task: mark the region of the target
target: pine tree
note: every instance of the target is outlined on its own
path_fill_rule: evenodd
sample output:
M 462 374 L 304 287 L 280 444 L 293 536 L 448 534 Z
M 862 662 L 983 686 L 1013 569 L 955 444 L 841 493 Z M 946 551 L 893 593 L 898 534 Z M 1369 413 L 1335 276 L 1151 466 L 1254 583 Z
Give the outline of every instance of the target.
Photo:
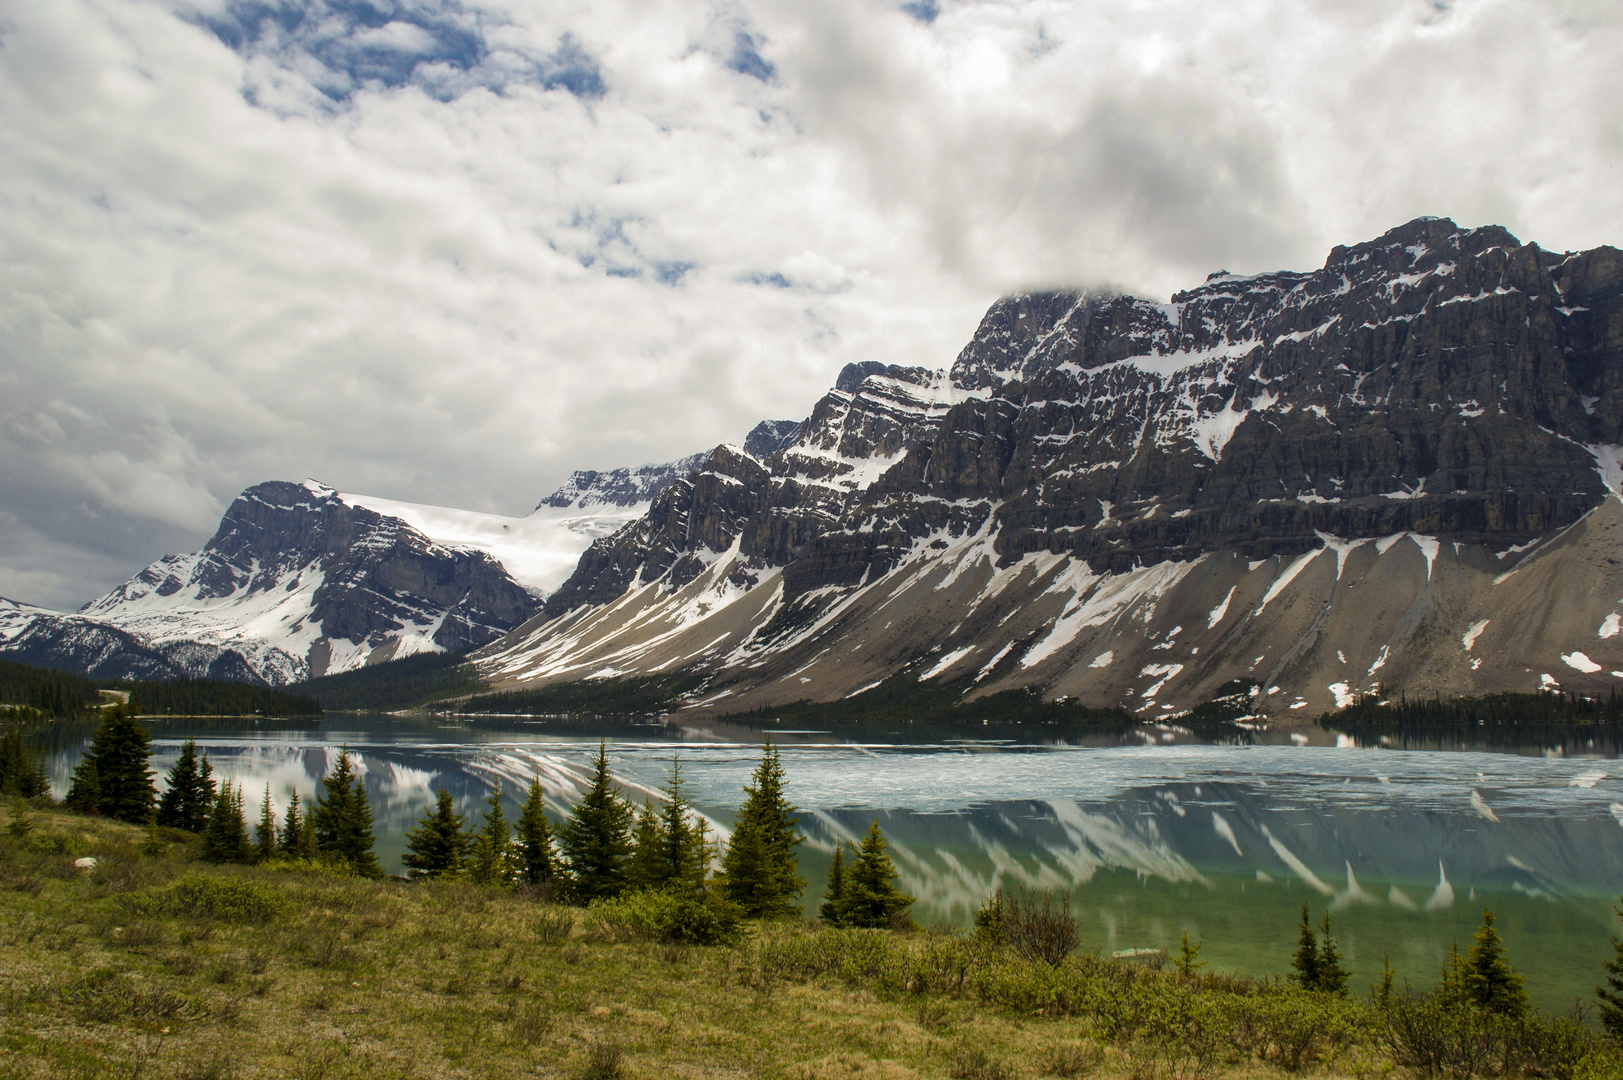
M 277 852 L 277 828 L 272 804 L 269 784 L 267 783 L 262 804 L 262 812 L 255 833 L 257 850 L 256 855 L 260 861 L 270 860 Z
M 95 758 L 86 753 L 75 766 L 70 778 L 70 784 L 64 803 L 68 809 L 85 814 L 94 815 L 99 813 L 100 793 L 99 777 Z
M 304 819 L 299 796 L 296 790 L 291 793 L 288 811 L 278 841 L 279 851 L 291 857 L 299 857 L 304 854 L 302 842 Z
M 1623 938 L 1614 936 L 1612 940 L 1613 954 L 1611 958 L 1602 962 L 1605 985 L 1596 988 L 1596 993 L 1600 1001 L 1599 1011 L 1602 1024 L 1608 1034 L 1615 1039 L 1623 1039 Z M 1619 916 L 1623 918 L 1623 908 L 1613 908 Z
M 1332 936 L 1329 911 L 1326 911 L 1322 921 L 1317 964 L 1317 984 L 1315 989 L 1345 997 L 1349 973 L 1343 968 L 1335 940 Z
M 515 831 L 519 852 L 519 876 L 524 883 L 534 886 L 550 884 L 554 874 L 554 855 L 551 827 L 545 811 L 544 794 L 538 779 L 533 779 Z
M 148 765 L 150 750 L 150 734 L 127 706 L 119 705 L 107 710 L 74 774 L 68 800 L 70 807 L 114 818 L 134 824 L 144 824 L 154 811 L 156 792 Z
M 513 859 L 511 829 L 503 811 L 499 785 L 493 785 L 487 799 L 488 808 L 484 816 L 485 824 L 474 839 L 470 864 L 470 875 L 475 884 L 503 887 L 511 885 L 515 877 Z
M 464 817 L 455 813 L 452 796 L 449 791 L 442 788 L 436 792 L 436 804 L 406 836 L 407 850 L 401 859 L 411 877 L 437 877 L 456 878 L 464 875 L 464 856 L 468 842 L 463 830 Z
M 1317 939 L 1310 923 L 1309 905 L 1302 905 L 1299 944 L 1291 965 L 1296 973 L 1289 977 L 1305 990 L 1315 990 L 1319 988 L 1319 960 L 1320 954 Z
M 211 766 L 206 756 L 198 759 L 195 740 L 188 739 L 183 743 L 179 757 L 166 776 L 166 790 L 159 801 L 157 809 L 157 825 L 200 833 L 206 825 L 214 799 L 214 789 Z
M 374 854 L 373 817 L 364 785 L 355 774 L 346 746 L 342 746 L 338 761 L 332 772 L 323 778 L 324 796 L 320 796 L 310 816 L 314 822 L 316 848 L 319 852 L 343 860 L 356 874 L 376 878 L 383 874 Z
M 1482 924 L 1474 935 L 1474 942 L 1467 952 L 1464 993 L 1472 1001 L 1490 1011 L 1512 1016 L 1520 1016 L 1526 1012 L 1528 1004 L 1523 977 L 1510 966 L 1500 936 L 1494 928 L 1494 916 L 1491 910 L 1484 909 Z
M 1390 1005 L 1392 991 L 1395 978 L 1395 973 L 1391 967 L 1389 953 L 1383 953 L 1383 963 L 1381 975 L 1381 981 L 1378 987 L 1371 986 L 1372 996 L 1378 1005 L 1384 1008 Z
M 886 851 L 886 845 L 876 817 L 856 850 L 855 858 L 846 876 L 846 892 L 843 916 L 846 926 L 888 928 L 905 919 L 914 898 L 900 892 L 894 883 L 897 873 Z
M 0 794 L 11 794 L 30 798 L 48 793 L 50 783 L 40 758 L 24 749 L 18 728 L 12 725 L 0 741 Z
M 783 773 L 777 749 L 768 737 L 751 785 L 745 787 L 746 800 L 740 811 L 732 838 L 722 859 L 725 895 L 752 917 L 775 918 L 788 914 L 806 882 L 798 876 L 795 849 L 803 840 L 796 831 L 797 812 L 783 794 Z
M 228 783 L 221 783 L 218 788 L 208 821 L 203 832 L 202 856 L 206 861 L 219 863 L 251 861 L 253 850 L 249 840 L 240 791 Z
M 679 758 L 673 757 L 671 778 L 666 789 L 667 798 L 662 815 L 662 833 L 664 845 L 664 866 L 668 886 L 691 896 L 704 891 L 710 853 L 703 825 L 692 820 L 693 810 L 684 790 Z
M 1466 959 L 1459 953 L 1457 941 L 1451 943 L 1450 958 L 1444 963 L 1435 995 L 1438 1002 L 1448 1008 L 1459 1008 L 1471 1003 L 1466 990 L 1469 974 Z
M 663 821 L 660 814 L 656 812 L 651 799 L 647 799 L 637 815 L 631 834 L 631 852 L 625 865 L 625 880 L 627 889 L 659 889 L 668 884 L 670 878 Z
M 1180 955 L 1176 965 L 1179 974 L 1185 977 L 1193 976 L 1199 968 L 1205 966 L 1204 962 L 1197 960 L 1201 947 L 1200 941 L 1191 945 L 1187 931 L 1182 936 Z
M 848 903 L 848 894 L 843 855 L 845 844 L 840 841 L 836 841 L 823 901 L 819 909 L 819 917 L 824 923 L 835 926 L 842 926 L 846 924 L 846 910 Z
M 632 811 L 614 790 L 609 771 L 605 744 L 601 741 L 590 785 L 559 830 L 559 846 L 568 866 L 568 895 L 577 903 L 586 904 L 593 900 L 618 895 L 625 887 L 625 864 L 630 852 L 629 831 Z

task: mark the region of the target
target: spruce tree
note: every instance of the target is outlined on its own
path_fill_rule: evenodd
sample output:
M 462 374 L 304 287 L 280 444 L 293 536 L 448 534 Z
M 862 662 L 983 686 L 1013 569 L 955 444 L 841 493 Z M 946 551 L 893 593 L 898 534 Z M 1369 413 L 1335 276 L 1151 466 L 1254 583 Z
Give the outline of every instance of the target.
M 10 726 L 0 741 L 0 794 L 10 794 L 30 798 L 49 793 L 49 782 L 43 764 L 39 758 L 24 748 L 19 730 L 16 726 Z
M 1290 978 L 1305 990 L 1315 990 L 1319 988 L 1319 961 L 1320 953 L 1316 936 L 1311 926 L 1309 905 L 1304 903 L 1301 912 L 1300 934 L 1298 947 L 1292 961 L 1292 966 L 1295 972 Z
M 819 908 L 819 917 L 824 923 L 834 926 L 842 926 L 846 924 L 845 913 L 848 900 L 848 896 L 843 854 L 845 844 L 837 839 L 825 889 L 824 899 Z
M 260 819 L 255 831 L 257 858 L 261 861 L 270 860 L 277 852 L 277 827 L 271 800 L 270 786 L 267 782 L 264 794 Z
M 545 809 L 543 790 L 538 779 L 533 778 L 515 830 L 518 849 L 520 879 L 526 884 L 534 886 L 550 884 L 554 873 L 554 855 L 551 828 Z
M 663 819 L 655 810 L 651 799 L 646 799 L 635 820 L 631 835 L 631 851 L 625 866 L 625 880 L 627 889 L 659 889 L 667 885 L 670 879 Z
M 99 813 L 100 793 L 99 779 L 96 760 L 87 753 L 79 760 L 71 774 L 69 788 L 64 801 L 66 808 L 80 813 L 94 815 Z
M 666 789 L 667 800 L 662 813 L 662 831 L 665 853 L 663 861 L 669 887 L 691 894 L 703 892 L 710 853 L 703 825 L 692 820 L 693 810 L 683 788 L 679 759 L 673 757 L 671 778 Z
M 513 864 L 512 833 L 501 804 L 500 786 L 493 785 L 487 799 L 488 808 L 484 816 L 485 824 L 474 839 L 470 864 L 470 876 L 476 884 L 503 887 L 511 885 L 515 877 Z
M 206 861 L 219 863 L 251 861 L 253 849 L 250 843 L 239 789 L 227 782 L 219 785 L 208 821 L 203 832 L 202 856 Z
M 144 824 L 154 811 L 156 794 L 148 764 L 150 752 L 150 734 L 127 706 L 119 705 L 106 710 L 88 748 L 75 771 L 68 801 L 71 807 L 137 824 Z
M 897 873 L 886 851 L 886 845 L 876 817 L 855 852 L 855 857 L 846 876 L 846 891 L 843 918 L 846 925 L 861 927 L 888 928 L 905 919 L 914 898 L 902 893 L 894 883 Z
M 463 832 L 464 817 L 455 813 L 453 800 L 449 791 L 442 788 L 436 792 L 436 804 L 406 836 L 407 850 L 402 859 L 409 876 L 458 878 L 464 875 L 464 856 L 468 841 Z
M 795 849 L 804 839 L 797 834 L 797 812 L 783 794 L 783 773 L 777 748 L 768 737 L 751 784 L 743 789 L 747 796 L 722 862 L 725 895 L 752 917 L 773 918 L 787 915 L 806 884 L 798 875 Z
M 1314 988 L 1324 992 L 1345 996 L 1349 973 L 1343 968 L 1335 940 L 1331 933 L 1330 915 L 1327 910 L 1322 920 L 1317 963 L 1317 983 Z
M 1494 928 L 1494 916 L 1491 910 L 1484 909 L 1482 924 L 1474 935 L 1474 942 L 1467 952 L 1464 991 L 1467 998 L 1490 1011 L 1511 1016 L 1520 1016 L 1526 1012 L 1528 1004 L 1523 977 L 1510 966 L 1500 936 Z
M 625 864 L 630 852 L 629 829 L 632 811 L 615 791 L 610 777 L 605 743 L 601 741 L 590 785 L 559 830 L 559 846 L 568 866 L 567 893 L 574 902 L 586 904 L 593 900 L 618 895 L 625 887 Z
M 296 790 L 291 793 L 288 811 L 278 841 L 278 847 L 282 853 L 295 858 L 304 855 L 302 840 L 304 817 L 301 807 L 299 795 Z
M 1603 1027 L 1612 1038 L 1623 1040 L 1623 939 L 1614 936 L 1612 940 L 1613 954 L 1610 959 L 1603 961 L 1604 979 L 1605 985 L 1596 988 L 1596 993 L 1600 1001 L 1599 1012 Z M 1623 908 L 1613 908 L 1619 916 L 1623 918 Z
M 200 833 L 206 825 L 214 798 L 211 766 L 206 756 L 199 759 L 194 740 L 188 739 L 183 743 L 180 755 L 166 776 L 166 789 L 157 805 L 157 822 L 159 826 Z
M 326 794 L 319 797 L 310 816 L 314 822 L 316 848 L 322 854 L 340 859 L 356 873 L 368 877 L 382 877 L 382 870 L 374 855 L 373 817 L 364 785 L 356 775 L 346 746 L 342 747 L 336 767 L 322 781 Z

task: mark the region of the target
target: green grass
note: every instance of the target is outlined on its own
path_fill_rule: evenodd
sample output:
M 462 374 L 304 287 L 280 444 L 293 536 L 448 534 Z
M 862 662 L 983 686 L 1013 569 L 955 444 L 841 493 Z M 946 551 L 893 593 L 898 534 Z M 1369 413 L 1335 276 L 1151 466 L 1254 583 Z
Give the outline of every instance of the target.
M 755 927 L 735 946 L 696 947 L 599 932 L 592 914 L 467 884 L 360 880 L 314 864 L 204 867 L 181 834 L 164 833 L 161 854 L 143 853 L 140 829 L 36 808 L 29 834 L 0 836 L 0 1077 L 538 1077 L 989 1078 L 1093 1076 L 1137 1080 L 1413 1074 L 1387 1036 L 1386 1014 L 1370 1002 L 1303 993 L 1271 982 L 1219 975 L 1185 976 L 1074 953 L 1055 967 L 972 937 L 941 932 L 839 931 L 797 923 Z M 1559 1078 L 1613 1076 L 1594 1055 L 1584 1067 L 1546 1047 L 1534 1065 Z M 89 871 L 73 864 L 86 855 L 99 860 Z

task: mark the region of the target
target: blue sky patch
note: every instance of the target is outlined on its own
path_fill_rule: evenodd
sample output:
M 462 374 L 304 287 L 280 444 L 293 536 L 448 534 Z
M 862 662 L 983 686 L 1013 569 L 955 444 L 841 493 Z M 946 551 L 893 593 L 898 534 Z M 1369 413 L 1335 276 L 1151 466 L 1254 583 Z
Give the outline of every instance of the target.
M 444 101 L 479 86 L 500 93 L 507 85 L 524 84 L 563 90 L 588 101 L 601 98 L 607 90 L 598 61 L 572 35 L 565 33 L 551 52 L 535 54 L 493 44 L 488 31 L 506 21 L 503 17 L 468 6 L 463 0 L 227 0 L 220 12 L 196 15 L 193 20 L 241 55 L 268 57 L 282 67 L 302 73 L 314 87 L 334 103 L 345 103 L 362 89 L 416 86 Z

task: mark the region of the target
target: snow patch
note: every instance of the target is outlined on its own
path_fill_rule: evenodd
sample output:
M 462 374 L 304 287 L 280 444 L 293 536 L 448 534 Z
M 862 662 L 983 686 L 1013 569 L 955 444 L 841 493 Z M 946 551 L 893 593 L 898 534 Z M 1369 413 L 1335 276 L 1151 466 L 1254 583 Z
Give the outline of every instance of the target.
M 1471 652 L 1475 642 L 1489 624 L 1489 618 L 1476 621 L 1469 627 L 1461 639 L 1464 651 Z
M 1345 708 L 1353 704 L 1355 696 L 1346 682 L 1338 682 L 1331 684 L 1327 687 L 1334 696 L 1337 708 Z
M 1590 674 L 1603 670 L 1602 666 L 1594 662 L 1581 651 L 1575 651 L 1569 654 L 1562 654 L 1561 658 L 1564 663 L 1578 671 Z
M 1095 657 L 1088 667 L 1098 669 L 1108 667 L 1112 662 L 1114 658 L 1114 654 L 1112 650 L 1108 650 Z
M 1228 592 L 1220 603 L 1208 614 L 1208 629 L 1214 628 L 1225 616 L 1237 586 L 1233 586 Z M 1617 616 L 1613 616 L 1614 622 Z
M 1623 622 L 1617 612 L 1608 615 L 1601 625 L 1598 631 L 1598 636 L 1604 639 L 1608 639 L 1617 635 L 1623 627 Z

